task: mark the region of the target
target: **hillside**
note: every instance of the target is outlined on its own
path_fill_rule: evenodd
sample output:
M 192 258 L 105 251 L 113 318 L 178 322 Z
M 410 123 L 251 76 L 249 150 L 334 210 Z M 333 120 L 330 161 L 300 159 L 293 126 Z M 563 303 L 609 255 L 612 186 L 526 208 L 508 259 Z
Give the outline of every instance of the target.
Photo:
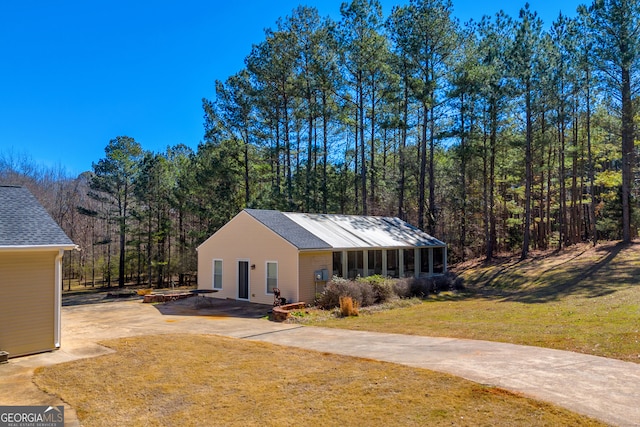
M 591 298 L 609 296 L 615 297 L 616 293 L 622 292 L 618 297 L 640 284 L 640 241 L 627 245 L 615 242 L 605 242 L 594 247 L 589 244 L 576 245 L 564 250 L 532 253 L 529 259 L 522 261 L 516 256 L 499 258 L 490 263 L 486 263 L 482 260 L 476 260 L 455 266 L 452 271 L 464 278 L 465 284 L 471 291 L 481 294 L 491 295 L 513 301 L 532 303 L 540 303 L 561 300 L 565 298 Z M 636 293 L 640 296 L 640 287 Z
M 321 322 L 323 326 L 394 333 L 474 339 L 529 345 L 573 351 L 640 363 L 640 243 L 625 245 L 606 242 L 595 247 L 580 245 L 558 252 L 532 253 L 530 259 L 521 262 L 517 257 L 505 257 L 488 264 L 478 260 L 455 266 L 452 270 L 464 279 L 465 291 L 455 293 L 447 292 L 432 296 L 421 303 L 413 306 L 382 311 L 353 318 L 328 319 Z

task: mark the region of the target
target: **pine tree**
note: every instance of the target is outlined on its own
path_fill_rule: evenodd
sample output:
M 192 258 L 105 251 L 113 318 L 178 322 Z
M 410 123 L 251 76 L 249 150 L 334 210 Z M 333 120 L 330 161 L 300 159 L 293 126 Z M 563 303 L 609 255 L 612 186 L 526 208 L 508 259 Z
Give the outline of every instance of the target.
M 121 288 L 125 285 L 125 270 L 127 226 L 130 215 L 130 205 L 132 201 L 135 181 L 138 173 L 140 160 L 143 153 L 141 145 L 132 138 L 125 136 L 120 136 L 111 140 L 105 149 L 105 157 L 92 165 L 94 174 L 91 179 L 90 187 L 96 197 L 103 199 L 107 205 L 106 209 L 111 210 L 111 206 L 115 206 L 115 220 L 118 224 L 119 244 L 119 260 L 118 283 Z
M 597 47 L 596 51 L 599 60 L 599 64 L 607 88 L 617 93 L 617 101 L 613 107 L 619 109 L 621 125 L 622 165 L 622 240 L 629 243 L 633 237 L 632 228 L 632 205 L 633 169 L 635 154 L 634 142 L 635 138 L 634 115 L 635 115 L 634 96 L 637 92 L 639 83 L 637 75 L 634 71 L 640 64 L 640 0 L 596 0 L 591 9 L 596 32 Z
M 531 215 L 531 204 L 533 180 L 533 116 L 534 112 L 532 103 L 535 90 L 535 67 L 536 57 L 539 53 L 542 27 L 542 21 L 538 18 L 536 13 L 530 10 L 528 2 L 520 12 L 520 20 L 517 27 L 511 65 L 513 76 L 524 99 L 525 133 L 525 178 L 524 182 L 525 188 L 523 235 L 521 259 L 527 258 L 530 247 Z

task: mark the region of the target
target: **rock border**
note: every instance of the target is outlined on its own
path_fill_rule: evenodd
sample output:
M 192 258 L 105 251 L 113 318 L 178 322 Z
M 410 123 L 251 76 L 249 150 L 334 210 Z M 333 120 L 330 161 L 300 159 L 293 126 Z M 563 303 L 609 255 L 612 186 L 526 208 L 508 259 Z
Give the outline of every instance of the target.
M 159 303 L 171 301 L 192 297 L 196 294 L 190 293 L 171 293 L 169 294 L 149 294 L 143 296 L 143 303 Z
M 275 306 L 272 310 L 272 315 L 270 316 L 272 321 L 280 322 L 284 322 L 290 317 L 290 313 L 293 311 L 305 308 L 307 303 L 301 302 L 295 303 L 287 304 L 280 306 Z

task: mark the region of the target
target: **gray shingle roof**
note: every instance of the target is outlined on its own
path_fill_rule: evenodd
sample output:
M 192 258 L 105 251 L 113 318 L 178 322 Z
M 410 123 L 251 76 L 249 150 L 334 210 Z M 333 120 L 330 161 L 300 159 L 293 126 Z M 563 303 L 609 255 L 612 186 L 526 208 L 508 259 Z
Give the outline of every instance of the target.
M 329 244 L 293 221 L 281 212 L 272 210 L 244 209 L 250 215 L 299 249 L 327 249 L 332 247 Z
M 26 188 L 13 186 L 0 186 L 0 247 L 23 246 L 74 246 L 74 244 L 38 201 Z

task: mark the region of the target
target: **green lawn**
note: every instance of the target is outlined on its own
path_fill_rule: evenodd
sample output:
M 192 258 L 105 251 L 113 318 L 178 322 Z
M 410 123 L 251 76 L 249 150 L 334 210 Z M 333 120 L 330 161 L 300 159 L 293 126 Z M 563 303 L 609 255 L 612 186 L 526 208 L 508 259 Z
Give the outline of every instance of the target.
M 516 258 L 506 258 L 488 265 L 478 261 L 457 266 L 452 270 L 464 278 L 466 291 L 461 293 L 444 293 L 430 298 L 416 305 L 368 314 L 364 310 L 359 317 L 343 318 L 329 317 L 316 313 L 306 317 L 303 322 L 322 326 L 419 335 L 453 337 L 496 341 L 568 350 L 640 363 L 640 244 L 625 245 L 608 243 L 595 247 L 582 245 L 557 253 L 535 254 L 530 260 L 520 261 Z

